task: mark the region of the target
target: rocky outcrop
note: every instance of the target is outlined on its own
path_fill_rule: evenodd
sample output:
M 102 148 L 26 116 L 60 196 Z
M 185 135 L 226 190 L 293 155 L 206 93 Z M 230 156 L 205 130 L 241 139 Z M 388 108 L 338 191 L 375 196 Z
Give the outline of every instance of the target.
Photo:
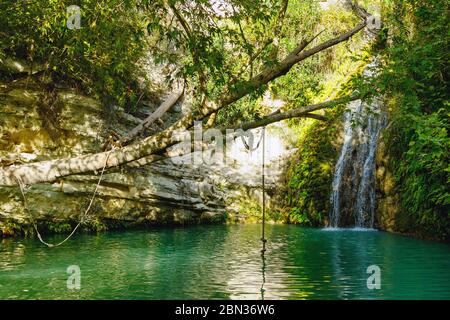
M 98 194 L 84 227 L 88 229 L 105 229 L 162 224 L 215 223 L 229 220 L 241 221 L 246 219 L 244 207 L 250 203 L 259 205 L 261 194 L 261 182 L 260 162 L 254 160 L 261 154 L 246 152 L 241 142 L 237 140 L 230 145 L 232 151 L 227 163 L 214 165 L 192 164 L 192 154 L 176 158 L 157 161 L 143 166 L 134 162 L 106 172 L 99 186 Z M 2 166 L 73 156 L 101 151 L 111 133 L 124 134 L 141 121 L 136 115 L 131 115 L 119 110 L 107 110 L 97 101 L 68 88 L 59 87 L 49 103 L 49 97 L 44 96 L 45 88 L 34 82 L 25 79 L 17 82 L 0 85 L 0 160 Z M 43 231 L 56 232 L 68 231 L 77 222 L 87 206 L 97 184 L 100 172 L 90 174 L 69 176 L 53 183 L 28 186 L 25 191 L 30 211 Z M 19 187 L 0 188 L 0 230 L 5 235 L 32 230 Z M 275 194 L 275 183 L 279 177 L 284 159 L 289 153 L 283 148 L 268 165 L 269 171 L 267 184 L 270 194 Z M 163 119 L 166 126 L 177 119 L 186 107 L 186 101 L 182 101 Z M 144 118 L 157 106 L 148 104 L 148 108 L 142 108 L 140 112 Z M 269 134 L 268 143 L 280 146 L 275 137 Z
M 393 178 L 392 173 L 389 169 L 389 158 L 385 151 L 385 144 L 382 138 L 380 139 L 377 154 L 377 170 L 376 174 L 377 196 L 377 215 L 378 227 L 383 230 L 390 231 L 396 231 L 397 215 L 399 210 L 398 201 L 398 195 L 395 190 L 395 184 Z

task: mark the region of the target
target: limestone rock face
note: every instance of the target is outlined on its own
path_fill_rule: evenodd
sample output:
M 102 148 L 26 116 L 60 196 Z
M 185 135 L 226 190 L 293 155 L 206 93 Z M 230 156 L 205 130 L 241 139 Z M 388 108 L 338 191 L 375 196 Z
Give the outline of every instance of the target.
M 216 164 L 192 164 L 195 153 L 173 159 L 162 160 L 141 166 L 136 163 L 131 163 L 106 172 L 100 184 L 97 197 L 84 225 L 85 229 L 97 229 L 158 224 L 216 223 L 225 221 L 231 216 L 238 221 L 246 218 L 240 216 L 244 203 L 250 202 L 259 204 L 261 196 L 261 163 L 251 161 L 261 156 L 256 152 L 247 152 L 239 140 L 231 144 L 233 151 L 228 162 Z M 43 103 L 42 86 L 25 80 L 0 85 L 0 166 L 18 165 L 22 163 L 101 152 L 112 129 L 115 133 L 124 134 L 142 120 L 123 112 L 114 112 L 112 118 L 98 101 L 67 88 L 59 88 L 50 106 Z M 54 232 L 68 231 L 78 221 L 88 205 L 98 182 L 100 171 L 88 174 L 69 176 L 52 183 L 29 186 L 25 189 L 30 211 L 43 231 Z M 24 208 L 24 204 L 19 188 L 15 187 L 8 188 L 0 187 L 0 233 L 6 235 L 31 230 L 29 215 Z M 267 162 L 268 170 L 266 182 L 269 193 L 275 190 L 275 183 L 280 176 L 283 164 L 289 153 L 286 149 L 279 149 L 276 157 Z M 167 124 L 176 120 L 187 106 L 177 105 L 164 120 Z M 268 134 L 267 142 L 277 145 L 272 136 Z M 150 113 L 156 105 L 148 108 L 141 118 Z

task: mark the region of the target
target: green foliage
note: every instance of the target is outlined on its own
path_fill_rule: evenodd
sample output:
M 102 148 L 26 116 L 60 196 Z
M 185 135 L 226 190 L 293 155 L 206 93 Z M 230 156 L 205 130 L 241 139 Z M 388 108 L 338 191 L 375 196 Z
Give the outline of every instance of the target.
M 244 81 L 269 64 L 274 63 L 272 55 L 279 13 L 283 0 L 241 1 L 231 0 L 225 1 L 218 7 L 214 1 L 160 0 L 100 0 L 44 0 L 40 1 L 20 1 L 0 4 L 0 58 L 8 56 L 24 58 L 35 66 L 44 66 L 45 72 L 53 82 L 61 79 L 74 81 L 86 91 L 100 96 L 107 104 L 116 103 L 129 109 L 135 106 L 144 89 L 139 85 L 146 76 L 140 69 L 148 51 L 157 63 L 170 62 L 176 71 L 170 78 L 183 78 L 197 90 L 198 104 L 204 94 L 213 99 L 223 92 L 224 87 L 232 86 L 232 90 L 239 90 Z M 317 2 L 313 0 L 292 0 L 289 5 L 285 25 L 289 25 L 279 36 L 292 39 L 279 45 L 281 53 L 286 54 L 285 49 L 300 40 L 311 36 L 317 19 Z M 70 30 L 66 27 L 67 15 L 66 9 L 70 5 L 78 5 L 81 9 L 81 30 Z M 243 101 L 230 111 L 231 117 L 246 108 L 251 115 L 258 108 L 258 104 L 250 103 L 250 107 Z M 264 88 L 260 89 L 250 100 L 257 100 Z
M 343 43 L 330 50 L 325 51 L 311 57 L 299 64 L 294 66 L 289 73 L 277 79 L 270 84 L 269 89 L 274 96 L 287 102 L 287 108 L 295 108 L 325 99 L 336 94 L 339 90 L 339 86 L 348 75 L 350 68 L 350 58 L 354 54 L 353 50 L 360 45 L 360 35 L 356 35 L 350 42 Z M 340 7 L 333 7 L 325 11 L 320 10 L 318 1 L 312 0 L 294 0 L 289 3 L 280 34 L 280 39 L 277 58 L 281 59 L 287 55 L 303 41 L 319 34 L 318 38 L 310 46 L 322 42 L 350 29 L 358 23 L 358 18 L 350 12 Z M 238 101 L 231 106 L 219 112 L 218 122 L 222 124 L 242 122 L 257 119 L 270 112 L 261 103 L 262 94 L 267 88 L 263 87 L 252 95 Z M 260 66 L 266 66 L 277 61 L 270 61 L 270 52 L 274 44 L 270 44 L 261 54 L 258 60 L 248 65 L 244 77 L 249 77 L 256 74 L 259 70 L 257 62 L 260 61 Z M 238 70 L 246 65 L 246 59 L 237 60 L 231 57 L 235 62 Z M 253 45 L 255 51 L 265 42 L 261 39 Z M 252 39 L 251 32 L 245 38 Z M 267 24 L 273 26 L 276 20 Z M 247 33 L 245 25 L 243 29 Z M 265 37 L 271 37 L 270 33 Z
M 58 233 L 56 234 L 64 233 L 68 233 L 72 231 L 73 227 L 71 224 L 66 221 L 44 221 L 40 223 L 39 222 L 40 230 L 50 233 Z
M 250 50 L 247 52 L 243 51 L 239 54 L 241 58 L 237 60 L 234 53 L 227 58 L 236 62 L 232 69 L 237 71 L 244 70 L 243 74 L 234 74 L 230 77 L 247 79 L 255 75 L 264 67 L 276 63 L 271 55 L 275 49 L 273 41 L 278 15 L 276 11 L 280 8 L 276 6 L 273 11 L 272 18 L 266 21 L 262 20 L 255 27 L 251 20 L 241 23 L 243 37 L 245 41 L 240 45 Z M 320 21 L 320 12 L 317 1 L 311 0 L 290 0 L 279 35 L 280 39 L 277 59 L 281 59 L 296 47 L 304 40 L 312 37 Z M 262 95 L 268 87 L 263 86 L 253 94 L 238 101 L 231 106 L 219 112 L 218 122 L 222 124 L 242 122 L 258 119 L 269 112 L 261 103 Z M 270 89 L 277 95 L 283 98 L 289 95 L 285 94 L 287 90 L 294 91 L 294 96 L 301 94 L 303 88 L 297 87 L 298 81 L 304 81 L 305 87 L 316 88 L 314 81 L 306 77 L 307 73 L 312 76 L 317 71 L 304 66 L 309 66 L 309 61 L 302 66 L 296 67 L 284 77 L 285 81 L 279 80 L 278 84 L 271 85 Z M 239 83 L 236 83 L 236 90 L 239 90 Z M 330 34 L 323 35 L 322 40 Z M 282 88 L 286 88 L 284 92 L 280 92 Z M 299 80 L 293 82 L 294 77 Z M 316 60 L 312 63 L 317 66 Z M 302 79 L 299 73 L 304 76 Z M 254 58 L 257 53 L 260 54 Z
M 413 123 L 412 132 L 407 150 L 401 163 L 397 163 L 396 174 L 397 181 L 403 182 L 402 195 L 403 206 L 411 213 L 415 215 L 415 221 L 420 225 L 430 234 L 436 233 L 440 235 L 446 235 L 450 229 L 450 194 L 449 190 L 450 174 L 450 138 L 448 134 L 449 125 L 448 116 L 443 110 L 428 117 L 413 116 L 409 117 Z
M 387 2 L 385 9 L 391 18 L 386 23 L 392 43 L 384 52 L 385 65 L 376 85 L 391 97 L 391 123 L 386 134 L 386 141 L 401 205 L 400 212 L 402 224 L 397 227 L 403 231 L 417 233 L 425 236 L 446 239 L 450 238 L 450 187 L 449 153 L 450 143 L 449 132 L 448 69 L 449 35 L 448 2 L 444 0 L 419 1 L 408 0 L 401 2 Z
M 43 0 L 41 1 L 27 1 L 3 2 L 0 6 L 0 29 L 2 33 L 0 40 L 0 51 L 2 55 L 25 59 L 36 68 L 44 68 L 45 73 L 53 80 L 67 80 L 74 81 L 89 93 L 95 93 L 108 102 L 114 102 L 122 106 L 136 104 L 138 87 L 137 81 L 138 76 L 142 76 L 136 63 L 143 55 L 146 44 L 144 40 L 145 20 L 142 11 L 138 10 L 141 1 L 112 1 L 82 0 L 76 1 L 54 0 Z M 67 7 L 71 5 L 78 5 L 81 9 L 81 29 L 70 30 L 66 27 L 67 17 Z
M 262 106 L 261 101 L 261 93 L 247 96 L 234 103 L 225 109 L 223 109 L 218 113 L 217 124 L 222 125 L 233 124 L 260 119 L 267 114 L 267 107 Z
M 299 149 L 294 157 L 296 159 L 289 168 L 287 174 L 287 179 L 288 183 L 286 197 L 285 201 L 289 209 L 286 213 L 285 219 L 291 223 L 314 226 L 322 226 L 328 215 L 329 207 L 329 200 L 334 164 L 337 154 L 336 146 L 334 146 L 332 137 L 335 136 L 339 127 L 339 121 L 342 108 L 339 110 L 328 111 L 328 116 L 337 119 L 331 123 L 313 122 L 303 128 L 304 132 L 302 137 L 299 142 Z
M 325 111 L 325 115 L 330 120 L 325 123 L 314 120 L 290 120 L 290 126 L 299 132 L 298 150 L 294 156 L 286 173 L 287 184 L 285 202 L 284 218 L 286 222 L 310 226 L 321 226 L 325 224 L 329 211 L 332 176 L 339 146 L 336 142 L 340 131 L 344 106 L 338 106 Z M 360 56 L 355 56 L 354 49 L 361 51 L 362 41 L 358 36 L 349 43 L 343 43 L 333 49 L 316 55 L 296 66 L 285 76 L 276 80 L 271 87 L 273 93 L 289 102 L 287 108 L 296 108 L 328 99 L 351 94 L 359 86 L 362 69 L 369 58 L 365 52 Z M 349 29 L 357 23 L 355 16 L 341 8 L 332 8 L 316 16 L 317 22 L 324 30 L 323 39 L 329 38 L 340 32 Z M 291 32 L 295 35 L 295 26 L 291 26 Z M 294 43 L 286 43 L 288 50 Z
M 0 237 L 6 237 L 23 235 L 27 236 L 35 234 L 34 233 L 34 231 L 31 225 L 26 225 L 13 219 L 8 219 L 8 218 L 1 221 L 0 222 Z
M 333 90 L 339 91 L 339 86 L 344 82 L 342 78 L 348 77 L 350 57 L 355 55 L 352 51 L 360 42 L 360 35 L 356 35 L 350 42 L 343 43 L 330 50 L 325 51 L 311 57 L 299 64 L 294 66 L 290 72 L 284 76 L 275 80 L 271 87 L 272 92 L 277 96 L 290 103 L 291 108 L 304 106 L 336 94 Z M 314 43 L 322 42 L 348 30 L 355 26 L 358 22 L 357 18 L 350 12 L 337 7 L 332 7 L 328 10 L 322 12 L 318 7 L 318 3 L 299 2 L 292 2 L 292 12 L 288 15 L 286 27 L 287 38 L 283 39 L 281 50 L 285 55 L 295 48 L 302 40 L 311 38 L 321 31 L 319 38 Z M 307 28 L 299 32 L 295 21 L 306 21 Z
M 319 43 L 353 27 L 358 21 L 354 14 L 335 8 L 320 12 L 317 0 L 291 0 L 281 29 L 277 28 L 282 0 L 223 1 L 222 12 L 218 13 L 212 1 L 168 0 L 42 0 L 38 1 L 4 1 L 0 3 L 0 63 L 8 57 L 26 59 L 33 69 L 42 69 L 45 76 L 53 83 L 63 80 L 79 86 L 88 93 L 96 94 L 108 104 L 114 103 L 132 109 L 149 83 L 142 66 L 147 52 L 158 62 L 170 62 L 178 72 L 171 77 L 182 77 L 196 90 L 199 104 L 205 94 L 214 100 L 229 86 L 236 91 L 242 90 L 242 83 L 286 55 L 302 41 L 324 31 L 315 41 Z M 356 49 L 360 50 L 362 33 L 333 48 L 307 59 L 270 85 L 272 95 L 287 101 L 286 108 L 295 108 L 344 94 L 356 88 L 382 93 L 390 99 L 390 124 L 385 135 L 391 165 L 401 203 L 401 212 L 408 222 L 400 229 L 448 239 L 450 234 L 449 112 L 448 89 L 449 33 L 448 0 L 383 0 L 382 4 L 384 29 L 373 50 L 383 58 L 380 73 L 373 83 L 362 83 L 358 77 L 350 79 L 349 74 L 355 75 L 364 57 L 355 56 Z M 342 109 L 325 112 L 333 120 L 326 124 L 308 120 L 291 120 L 291 126 L 302 132 L 296 160 L 288 170 L 287 221 L 309 225 L 321 225 L 327 215 L 333 165 L 336 158 L 335 139 Z M 263 87 L 219 113 L 219 123 L 226 124 L 255 119 L 269 112 L 260 102 L 267 87 Z M 66 26 L 68 5 L 78 5 L 81 9 L 81 30 L 69 30 Z M 14 225 L 4 224 L 6 232 L 14 232 Z M 68 225 L 55 226 L 55 231 L 64 231 Z M 103 229 L 102 223 L 98 221 L 93 224 L 98 229 Z
M 108 226 L 99 218 L 94 218 L 86 223 L 85 228 L 87 230 L 91 230 L 95 232 L 103 232 L 107 230 L 108 230 Z
M 382 92 L 389 102 L 389 125 L 383 136 L 388 150 L 389 164 L 393 173 L 400 202 L 399 214 L 396 218 L 396 230 L 434 238 L 448 239 L 450 234 L 449 152 L 450 144 L 449 132 L 448 71 L 448 26 L 449 22 L 446 1 L 439 0 L 425 1 L 383 1 L 383 20 L 385 28 L 372 48 L 370 54 L 382 56 L 382 64 L 378 76 L 371 82 L 364 81 L 354 73 L 351 79 L 345 79 L 337 66 L 340 61 L 345 66 L 348 75 L 351 64 L 344 50 L 335 52 L 332 62 L 326 70 L 330 70 L 329 77 L 315 67 L 312 59 L 297 79 L 294 71 L 276 82 L 285 84 L 277 92 L 299 103 L 309 103 L 316 96 L 328 97 L 338 83 L 347 83 L 346 88 L 341 85 L 338 91 L 342 93 L 355 90 L 374 94 Z M 328 214 L 328 208 L 332 169 L 337 154 L 331 143 L 337 135 L 317 123 L 305 125 L 300 121 L 299 126 L 304 134 L 301 139 L 297 159 L 288 171 L 288 184 L 287 201 L 289 209 L 286 215 L 288 221 L 308 225 L 321 225 Z M 297 97 L 290 90 L 298 86 L 304 94 Z M 303 84 L 304 78 L 314 84 L 314 92 Z M 365 54 L 358 59 L 367 61 Z M 311 73 L 305 73 L 310 67 Z

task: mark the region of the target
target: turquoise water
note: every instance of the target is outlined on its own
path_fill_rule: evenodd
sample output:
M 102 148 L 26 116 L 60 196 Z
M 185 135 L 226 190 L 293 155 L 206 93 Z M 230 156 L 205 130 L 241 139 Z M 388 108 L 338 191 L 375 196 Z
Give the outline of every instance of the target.
M 421 240 L 375 231 L 335 230 L 312 229 L 286 225 L 267 226 L 268 245 L 264 263 L 260 254 L 260 225 L 198 226 L 186 228 L 166 228 L 127 232 L 113 232 L 96 235 L 77 235 L 63 247 L 48 249 L 33 239 L 0 239 L 0 299 L 234 299 L 444 299 L 450 299 L 450 245 Z M 67 285 L 67 268 L 71 265 L 79 265 L 81 272 L 80 290 L 68 290 Z M 381 272 L 381 289 L 369 290 L 366 283 L 369 276 L 366 272 L 369 265 L 379 265 Z M 62 237 L 54 236 L 47 239 L 55 242 Z

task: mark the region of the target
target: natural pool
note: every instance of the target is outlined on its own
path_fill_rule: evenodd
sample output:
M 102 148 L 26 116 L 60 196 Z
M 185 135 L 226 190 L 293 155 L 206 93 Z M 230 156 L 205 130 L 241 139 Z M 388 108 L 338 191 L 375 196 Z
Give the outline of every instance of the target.
M 260 225 L 215 225 L 211 226 L 193 226 L 185 228 L 161 228 L 142 231 L 112 232 L 95 235 L 77 235 L 63 246 L 49 249 L 34 239 L 0 239 L 0 299 L 263 299 L 450 299 L 450 245 L 374 231 L 309 229 L 288 225 L 267 225 L 267 250 L 264 264 L 261 256 Z M 379 265 L 381 272 L 381 290 L 368 290 L 366 282 L 369 276 L 366 272 L 369 265 Z M 81 290 L 68 290 L 66 283 L 69 276 L 66 271 L 70 265 L 79 265 L 81 272 Z M 55 242 L 62 236 L 53 236 L 46 239 Z

